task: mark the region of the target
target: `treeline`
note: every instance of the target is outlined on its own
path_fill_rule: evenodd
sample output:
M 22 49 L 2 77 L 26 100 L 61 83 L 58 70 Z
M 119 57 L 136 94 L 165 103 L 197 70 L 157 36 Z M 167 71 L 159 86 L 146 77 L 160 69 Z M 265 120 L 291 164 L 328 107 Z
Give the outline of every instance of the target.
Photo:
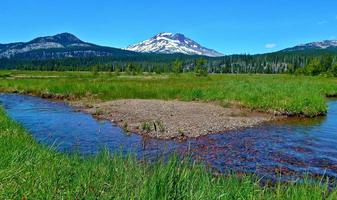
M 323 55 L 325 56 L 316 57 L 309 60 L 308 64 L 301 68 L 295 69 L 291 68 L 291 71 L 289 72 L 292 72 L 296 74 L 301 74 L 314 76 L 319 75 L 333 76 L 337 77 L 337 62 L 336 57 L 334 57 L 331 55 Z
M 177 55 L 151 55 L 140 57 L 119 58 L 113 57 L 95 57 L 73 58 L 42 60 L 10 59 L 0 59 L 0 69 L 7 69 L 33 70 L 50 71 L 89 71 L 93 70 L 98 71 L 125 72 L 135 74 L 143 72 L 158 73 L 165 73 L 172 72 L 176 73 L 189 72 L 197 72 L 201 74 L 210 73 L 264 73 L 268 74 L 277 73 L 289 73 L 311 75 L 325 74 L 337 76 L 336 71 L 337 54 L 333 53 L 324 54 L 288 53 L 269 53 L 271 54 L 251 55 L 234 55 L 215 58 L 195 56 Z

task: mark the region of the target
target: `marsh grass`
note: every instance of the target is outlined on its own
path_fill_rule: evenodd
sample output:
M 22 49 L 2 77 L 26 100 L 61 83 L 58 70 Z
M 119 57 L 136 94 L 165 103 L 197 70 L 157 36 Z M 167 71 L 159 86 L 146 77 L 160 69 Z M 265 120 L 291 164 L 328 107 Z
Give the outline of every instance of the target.
M 141 125 L 141 129 L 146 132 L 151 132 L 152 130 L 151 123 L 149 122 L 143 122 Z
M 156 199 L 270 199 L 274 200 L 293 199 L 323 199 L 337 199 L 337 191 L 329 188 L 325 183 L 277 183 L 274 187 L 262 186 L 256 177 L 247 175 L 213 175 L 210 170 L 199 164 L 181 160 L 174 156 L 167 161 L 158 161 L 152 164 L 138 161 L 132 156 L 124 156 L 118 153 L 114 154 L 104 151 L 98 155 L 84 158 L 80 156 L 63 154 L 39 144 L 19 125 L 7 117 L 4 111 L 0 108 L 0 199 Z
M 22 77 L 20 78 L 0 78 L 0 92 L 14 92 L 25 93 L 42 96 L 45 94 L 51 94 L 60 96 L 64 98 L 73 99 L 93 98 L 105 101 L 116 99 L 176 99 L 186 101 L 198 100 L 208 101 L 236 102 L 246 107 L 253 109 L 264 111 L 276 111 L 290 114 L 312 116 L 323 114 L 327 111 L 326 96 L 333 96 L 337 95 L 337 79 L 333 78 L 280 75 L 211 75 L 207 77 L 196 77 L 192 74 L 183 74 L 176 76 L 168 74 L 154 75 L 129 76 L 124 74 L 117 76 L 110 76 L 109 73 L 100 73 L 93 77 L 91 73 L 81 72 L 47 72 L 5 71 L 1 74 L 11 74 L 12 77 Z M 54 76 L 54 78 L 40 78 L 41 76 Z M 30 76 L 30 78 L 21 78 L 26 76 Z M 39 78 L 33 78 L 38 75 Z
M 166 130 L 166 128 L 164 122 L 160 120 L 156 120 L 154 123 L 155 126 L 159 126 L 158 127 L 159 132 L 165 132 Z

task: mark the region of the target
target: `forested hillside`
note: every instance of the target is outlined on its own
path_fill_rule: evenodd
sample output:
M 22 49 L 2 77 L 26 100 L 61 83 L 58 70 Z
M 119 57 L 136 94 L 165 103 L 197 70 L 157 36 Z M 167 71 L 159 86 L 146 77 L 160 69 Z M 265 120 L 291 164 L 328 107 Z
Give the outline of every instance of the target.
M 267 54 L 255 55 L 232 55 L 214 58 L 209 57 L 191 56 L 180 54 L 137 54 L 126 56 L 105 56 L 53 59 L 29 59 L 17 57 L 13 59 L 4 58 L 0 60 L 0 69 L 7 69 L 41 70 L 62 71 L 77 71 L 97 69 L 99 71 L 114 71 L 151 72 L 161 73 L 174 71 L 179 72 L 187 72 L 194 71 L 197 65 L 197 61 L 201 58 L 204 60 L 201 67 L 209 73 L 303 73 L 309 75 L 317 75 L 323 72 L 332 71 L 333 66 L 336 66 L 337 58 L 336 52 L 332 51 L 313 51 L 309 52 L 279 52 Z M 175 63 L 179 65 L 175 67 Z

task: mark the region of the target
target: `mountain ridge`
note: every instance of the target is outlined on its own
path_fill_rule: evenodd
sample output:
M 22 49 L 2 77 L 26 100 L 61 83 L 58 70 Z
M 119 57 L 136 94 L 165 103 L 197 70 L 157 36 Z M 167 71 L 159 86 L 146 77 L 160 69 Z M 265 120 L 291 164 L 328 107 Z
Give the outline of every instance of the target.
M 337 40 L 322 40 L 324 41 L 319 41 L 306 43 L 294 46 L 295 47 L 292 47 L 281 50 L 281 52 L 299 52 L 304 51 L 321 50 L 337 50 Z
M 121 49 L 110 47 L 101 46 L 83 41 L 78 38 L 74 35 L 70 33 L 62 33 L 51 36 L 38 37 L 27 42 L 20 42 L 5 44 L 0 44 L 0 58 L 5 58 L 9 59 L 17 57 L 23 58 L 44 59 L 66 58 L 69 57 L 84 57 L 107 56 L 127 56 L 136 55 L 137 53 Z
M 0 44 L 0 58 L 13 59 L 17 58 L 19 59 L 42 60 L 67 58 L 102 57 L 111 57 L 127 59 L 130 57 L 135 57 L 139 60 L 145 57 L 153 57 L 164 56 L 177 57 L 186 56 L 184 57 L 196 56 L 221 57 L 225 55 L 204 47 L 180 33 L 173 34 L 173 33 L 164 32 L 156 35 L 149 39 L 134 45 L 130 45 L 129 48 L 124 49 L 102 46 L 83 41 L 71 33 L 62 33 L 51 36 L 38 37 L 27 42 L 17 42 L 5 44 Z M 315 55 L 323 53 L 337 53 L 337 40 L 324 40 L 317 42 L 312 42 L 298 45 L 278 51 L 269 53 L 265 53 L 261 55 L 284 53 L 288 54 L 291 53 L 310 54 Z

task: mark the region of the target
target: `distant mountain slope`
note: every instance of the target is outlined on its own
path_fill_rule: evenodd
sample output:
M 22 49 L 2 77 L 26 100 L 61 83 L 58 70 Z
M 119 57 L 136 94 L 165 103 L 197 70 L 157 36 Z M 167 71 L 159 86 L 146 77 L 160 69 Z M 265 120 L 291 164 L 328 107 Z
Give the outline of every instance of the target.
M 22 42 L 6 44 L 0 44 L 0 58 L 14 58 L 37 59 L 55 59 L 73 57 L 86 57 L 109 56 L 132 56 L 137 55 L 137 53 L 130 51 L 114 48 L 101 46 L 85 42 L 79 39 L 75 36 L 69 33 L 63 33 L 52 36 L 40 37 L 32 40 L 28 42 Z
M 2 67 L 7 67 L 4 65 L 11 65 L 13 66 L 19 62 L 23 63 L 23 60 L 27 60 L 28 63 L 37 60 L 59 60 L 77 58 L 80 66 L 81 62 L 90 63 L 133 62 L 140 62 L 167 63 L 177 59 L 186 60 L 191 61 L 201 56 L 199 55 L 208 56 L 207 60 L 215 60 L 220 63 L 223 55 L 213 50 L 205 48 L 197 43 L 181 34 L 163 33 L 157 35 L 148 40 L 135 45 L 129 46 L 127 50 L 101 46 L 86 42 L 69 33 L 63 33 L 52 36 L 39 37 L 28 42 L 21 42 L 5 44 L 0 44 L 0 58 Z M 328 53 L 337 55 L 337 40 L 327 40 L 320 42 L 314 42 L 297 46 L 272 53 L 253 55 L 255 57 L 267 56 L 272 57 L 297 56 L 295 57 L 317 56 Z M 229 56 L 228 57 L 232 57 L 236 55 Z
M 337 50 L 337 40 L 326 40 L 319 42 L 315 42 L 304 44 L 298 45 L 294 47 L 288 48 L 281 51 L 282 52 L 300 52 L 320 50 L 328 50 L 333 51 Z
M 202 55 L 212 57 L 219 57 L 224 55 L 214 50 L 206 48 L 202 46 L 196 42 L 186 37 L 182 34 L 176 33 L 178 34 L 168 33 L 160 33 L 149 39 L 134 45 L 130 45 L 127 50 L 138 52 L 155 53 L 160 53 L 169 54 L 180 53 L 190 55 Z

